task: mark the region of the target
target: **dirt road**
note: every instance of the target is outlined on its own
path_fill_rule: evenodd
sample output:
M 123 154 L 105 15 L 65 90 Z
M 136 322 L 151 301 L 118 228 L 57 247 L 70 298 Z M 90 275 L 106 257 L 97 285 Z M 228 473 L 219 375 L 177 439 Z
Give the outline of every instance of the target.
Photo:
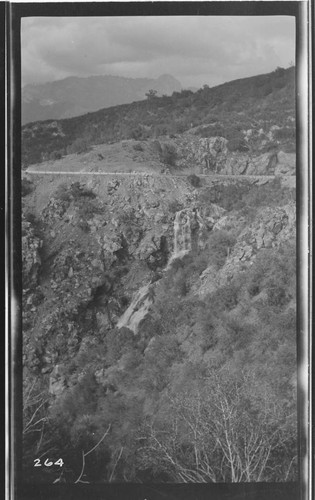
M 163 174 L 144 172 L 106 172 L 72 171 L 58 171 L 36 170 L 27 169 L 25 172 L 26 174 L 35 175 L 50 175 L 85 176 L 83 175 L 92 176 L 137 176 L 144 177 L 146 176 L 170 178 L 172 177 L 179 178 L 185 178 L 189 174 L 179 174 L 175 175 L 171 174 Z M 198 177 L 204 178 L 223 179 L 234 179 L 238 177 L 242 179 L 260 180 L 262 179 L 271 180 L 276 177 L 273 175 L 236 175 L 214 174 L 198 174 Z M 280 178 L 289 179 L 295 178 L 295 176 L 282 176 Z

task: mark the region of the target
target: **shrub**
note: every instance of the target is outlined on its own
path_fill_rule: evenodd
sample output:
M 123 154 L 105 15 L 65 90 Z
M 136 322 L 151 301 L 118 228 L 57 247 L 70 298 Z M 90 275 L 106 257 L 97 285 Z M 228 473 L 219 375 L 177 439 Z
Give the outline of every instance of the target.
M 206 127 L 201 127 L 196 130 L 195 134 L 198 135 L 203 138 L 214 137 L 218 136 L 226 138 L 226 134 L 225 129 L 222 124 L 216 124 L 210 125 Z
M 229 334 L 231 344 L 233 345 L 234 349 L 243 349 L 250 343 L 250 338 L 253 334 L 252 329 L 248 324 L 244 323 L 243 318 L 237 316 L 235 317 L 230 317 L 228 320 L 226 325 L 228 334 Z
M 52 151 L 49 155 L 49 160 L 54 160 L 52 161 L 58 160 L 62 158 L 62 156 L 61 152 L 57 151 Z
M 61 201 L 70 202 L 71 200 L 71 196 L 70 191 L 67 185 L 67 184 L 64 183 L 59 185 L 54 194 L 54 198 Z
M 92 191 L 88 189 L 83 185 L 78 182 L 76 182 L 70 185 L 70 192 L 74 200 L 77 200 L 83 197 L 94 199 L 96 196 Z
M 295 142 L 296 134 L 295 128 L 291 127 L 285 127 L 273 131 L 273 135 L 276 140 L 283 140 L 287 139 L 294 140 Z
M 212 233 L 209 239 L 207 246 L 209 257 L 209 262 L 219 268 L 223 266 L 225 262 L 226 258 L 231 250 L 235 246 L 236 240 L 234 234 L 224 230 L 219 230 Z
M 160 154 L 161 156 L 162 152 L 162 148 L 161 143 L 157 140 L 153 140 L 151 144 L 152 150 Z
M 180 134 L 181 133 L 182 133 L 189 128 L 189 125 L 186 120 L 182 119 L 181 120 L 176 122 L 175 129 L 176 133 Z
M 55 192 L 54 197 L 59 200 L 68 202 L 75 201 L 79 201 L 80 199 L 87 198 L 94 199 L 96 196 L 92 191 L 88 189 L 83 185 L 78 182 L 74 182 L 69 186 L 64 183 L 59 185 Z
M 235 283 L 231 283 L 218 288 L 215 292 L 211 297 L 211 306 L 217 310 L 231 310 L 237 306 L 238 300 L 238 294 L 239 288 Z
M 101 213 L 101 207 L 93 200 L 82 200 L 79 204 L 79 215 L 86 221 L 91 219 L 94 215 L 94 214 Z
M 285 69 L 281 67 L 278 66 L 274 71 L 273 73 L 278 77 L 283 77 L 285 74 Z
M 263 87 L 263 97 L 265 97 L 270 94 L 271 94 L 273 89 L 272 90 L 272 86 L 271 84 L 267 84 L 267 85 Z
M 123 327 L 124 328 L 110 330 L 106 335 L 106 340 L 105 338 L 106 346 L 106 360 L 109 364 L 113 364 L 119 360 L 122 355 L 132 351 L 135 347 L 135 337 L 133 332 L 127 328 Z
M 21 196 L 23 197 L 33 192 L 34 188 L 34 187 L 33 183 L 29 180 L 25 178 L 22 178 L 21 191 Z
M 194 174 L 192 174 L 187 177 L 187 178 L 193 187 L 200 187 L 201 183 L 201 178 Z
M 138 125 L 138 126 L 130 131 L 129 136 L 132 139 L 137 140 L 141 140 L 146 139 L 148 135 L 141 126 L 142 125 Z
M 169 202 L 168 209 L 169 212 L 174 214 L 183 208 L 179 201 L 177 200 L 173 200 Z
M 200 195 L 200 201 L 205 204 L 210 203 L 217 203 L 223 208 L 228 211 L 235 210 L 239 210 L 244 207 L 244 203 L 243 198 L 250 189 L 250 185 L 247 183 L 239 183 L 226 185 L 223 184 L 215 186 L 215 188 L 211 187 L 207 187 L 206 189 L 203 189 Z
M 69 146 L 67 148 L 67 153 L 70 154 L 76 153 L 77 154 L 82 154 L 82 153 L 90 151 L 91 149 L 90 145 L 88 140 L 82 138 L 78 138 Z
M 249 148 L 246 142 L 241 134 L 230 139 L 227 143 L 227 147 L 230 152 L 236 152 L 234 151 L 244 152 L 248 151 Z
M 162 162 L 170 166 L 175 166 L 176 164 L 177 154 L 175 146 L 169 143 L 167 143 L 162 146 L 162 150 L 160 154 L 160 158 Z
M 85 220 L 81 220 L 80 222 L 79 220 L 78 226 L 83 232 L 88 233 L 90 231 L 90 227 L 87 221 Z
M 143 151 L 143 147 L 142 146 L 140 143 L 137 143 L 133 145 L 133 149 L 137 151 Z
M 145 94 L 148 100 L 151 100 L 156 98 L 157 96 L 157 90 L 151 89 L 146 93 Z
M 269 306 L 281 308 L 290 302 L 291 299 L 295 297 L 295 280 L 296 272 L 295 268 L 296 264 L 295 245 L 294 244 L 276 249 L 265 249 L 260 251 L 247 279 L 247 289 L 251 297 L 258 295 L 263 290 L 266 294 L 266 301 Z
M 119 219 L 121 224 L 127 224 L 125 225 L 130 226 L 136 224 L 137 224 L 137 222 L 136 213 L 134 209 L 130 207 L 129 210 L 122 211 L 119 215 Z
M 257 208 L 263 206 L 280 206 L 286 204 L 292 197 L 292 191 L 288 188 L 281 187 L 281 182 L 280 178 L 276 178 L 265 185 L 261 186 L 252 186 L 248 193 L 243 196 L 243 201 L 246 206 L 253 207 Z

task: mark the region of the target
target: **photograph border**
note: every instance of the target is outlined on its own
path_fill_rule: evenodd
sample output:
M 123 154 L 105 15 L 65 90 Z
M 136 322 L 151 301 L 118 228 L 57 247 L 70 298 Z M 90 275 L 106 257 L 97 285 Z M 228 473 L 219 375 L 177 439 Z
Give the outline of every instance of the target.
M 150 500 L 167 499 L 206 499 L 211 493 L 211 499 L 265 499 L 269 498 L 303 500 L 309 498 L 311 459 L 310 453 L 311 433 L 309 409 L 310 395 L 310 380 L 308 371 L 311 345 L 310 328 L 311 269 L 310 254 L 311 175 L 310 124 L 310 83 L 308 75 L 310 71 L 308 22 L 310 14 L 308 2 L 292 1 L 276 1 L 160 2 L 22 3 L 11 3 L 8 18 L 9 31 L 7 44 L 9 56 L 8 68 L 7 165 L 6 192 L 7 196 L 6 202 L 7 216 L 6 231 L 7 247 L 6 252 L 7 262 L 6 289 L 8 298 L 7 331 L 8 421 L 9 494 L 19 500 L 31 498 L 92 498 Z M 298 404 L 299 480 L 293 483 L 189 484 L 105 484 L 75 485 L 27 484 L 21 482 L 22 458 L 21 454 L 22 430 L 22 305 L 21 197 L 21 19 L 25 17 L 66 16 L 179 16 L 197 15 L 216 16 L 221 15 L 236 16 L 289 15 L 296 18 L 296 96 L 297 162 L 296 182 L 297 203 L 297 330 Z

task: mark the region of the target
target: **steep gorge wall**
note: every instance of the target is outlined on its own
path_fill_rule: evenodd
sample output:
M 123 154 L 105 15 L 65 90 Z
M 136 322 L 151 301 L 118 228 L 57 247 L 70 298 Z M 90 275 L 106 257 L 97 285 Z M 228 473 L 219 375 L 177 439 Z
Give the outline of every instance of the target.
M 259 249 L 275 246 L 289 239 L 294 240 L 295 220 L 294 205 L 261 210 L 251 225 L 246 218 L 232 213 L 226 213 L 224 209 L 210 202 L 200 204 L 197 190 L 185 179 L 144 175 L 139 177 L 81 178 L 79 184 L 69 177 L 66 182 L 62 179 L 46 178 L 36 184 L 35 190 L 24 201 L 32 211 L 41 236 L 35 236 L 32 222 L 25 219 L 23 225 L 24 290 L 23 295 L 24 353 L 27 369 L 35 374 L 50 375 L 51 394 L 60 395 L 68 380 L 62 373 L 65 366 L 74 358 L 88 355 L 91 346 L 96 345 L 107 332 L 125 327 L 137 334 L 142 321 L 147 317 L 153 304 L 156 285 L 173 262 L 187 254 L 203 248 L 210 234 L 216 231 L 234 229 L 238 235 L 236 243 L 219 273 L 211 264 L 211 254 L 208 268 L 192 284 L 191 292 L 201 297 L 226 284 L 242 267 L 246 272 Z M 42 194 L 51 192 L 48 199 Z
M 35 238 L 31 222 L 24 220 L 24 274 L 23 319 L 25 327 L 25 355 L 28 367 L 36 372 L 47 373 L 66 356 L 70 357 L 84 346 L 85 332 L 92 329 L 105 330 L 124 324 L 136 330 L 142 316 L 141 310 L 136 320 L 133 316 L 134 305 L 128 313 L 128 305 L 143 300 L 147 309 L 151 299 L 139 290 L 149 284 L 167 264 L 174 251 L 174 241 L 178 251 L 181 244 L 178 238 L 174 240 L 174 221 L 180 226 L 178 213 L 191 219 L 192 230 L 198 213 L 199 229 L 209 230 L 222 213 L 215 205 L 211 205 L 203 212 L 198 209 L 195 190 L 185 179 L 142 177 L 136 178 L 91 179 L 85 183 L 45 178 L 42 183 L 37 182 L 34 192 L 24 201 L 33 212 L 34 224 L 38 227 L 41 237 Z M 46 190 L 46 182 L 52 192 L 48 199 L 43 194 Z

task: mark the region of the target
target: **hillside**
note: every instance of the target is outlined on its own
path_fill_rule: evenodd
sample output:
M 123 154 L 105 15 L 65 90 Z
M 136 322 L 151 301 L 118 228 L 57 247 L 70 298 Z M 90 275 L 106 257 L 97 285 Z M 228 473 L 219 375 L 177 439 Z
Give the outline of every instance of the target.
M 296 399 L 295 189 L 285 188 L 277 179 L 260 186 L 239 176 L 232 180 L 203 178 L 198 188 L 191 185 L 194 178 L 165 176 L 88 177 L 78 176 L 30 176 L 23 198 L 22 240 L 23 252 L 24 410 L 24 468 L 26 480 L 52 483 L 58 479 L 71 484 L 81 476 L 82 454 L 102 442 L 86 460 L 83 480 L 90 482 L 192 482 L 283 481 L 296 479 Z M 62 456 L 67 468 L 62 471 L 57 467 L 34 470 L 33 463 L 35 453 L 57 459 Z M 224 453 L 230 439 L 233 444 L 233 457 L 238 465 L 232 468 Z M 244 439 L 259 443 L 260 454 L 244 449 Z M 218 438 L 221 443 L 213 456 L 213 447 Z M 231 417 L 221 425 L 225 410 Z M 216 405 L 226 400 L 226 409 Z M 35 410 L 39 419 L 31 421 Z M 201 413 L 196 422 L 196 407 Z
M 248 145 L 244 144 L 244 139 L 250 135 L 250 152 L 257 155 L 257 143 L 260 149 L 258 153 L 282 149 L 285 152 L 294 152 L 295 136 L 295 67 L 285 70 L 280 68 L 269 74 L 234 81 L 212 88 L 205 87 L 194 93 L 190 91 L 175 92 L 169 97 L 155 97 L 130 104 L 112 107 L 71 119 L 37 122 L 25 125 L 22 129 L 22 158 L 24 166 L 63 156 L 68 153 L 81 152 L 93 145 L 116 142 L 125 139 L 145 140 L 149 138 L 157 138 L 162 135 L 174 136 L 194 128 L 196 136 L 207 137 L 220 136 L 228 140 L 230 149 L 242 152 Z
M 181 85 L 172 75 L 163 75 L 156 79 L 142 78 L 129 78 L 108 75 L 104 76 L 93 76 L 85 78 L 75 77 L 69 77 L 64 79 L 43 84 L 28 84 L 22 90 L 22 124 L 40 120 L 70 118 L 103 108 L 136 101 L 143 100 L 150 89 L 155 89 L 158 95 L 169 95 L 173 92 L 181 90 Z
M 146 101 L 112 108 L 70 120 L 34 123 L 23 128 L 24 157 L 33 158 L 22 170 L 23 361 L 23 468 L 26 483 L 191 483 L 280 482 L 297 480 L 296 309 L 296 245 L 294 68 L 191 93 L 186 91 L 164 98 L 152 97 Z M 34 468 L 35 455 L 56 462 L 62 457 L 64 465 Z

